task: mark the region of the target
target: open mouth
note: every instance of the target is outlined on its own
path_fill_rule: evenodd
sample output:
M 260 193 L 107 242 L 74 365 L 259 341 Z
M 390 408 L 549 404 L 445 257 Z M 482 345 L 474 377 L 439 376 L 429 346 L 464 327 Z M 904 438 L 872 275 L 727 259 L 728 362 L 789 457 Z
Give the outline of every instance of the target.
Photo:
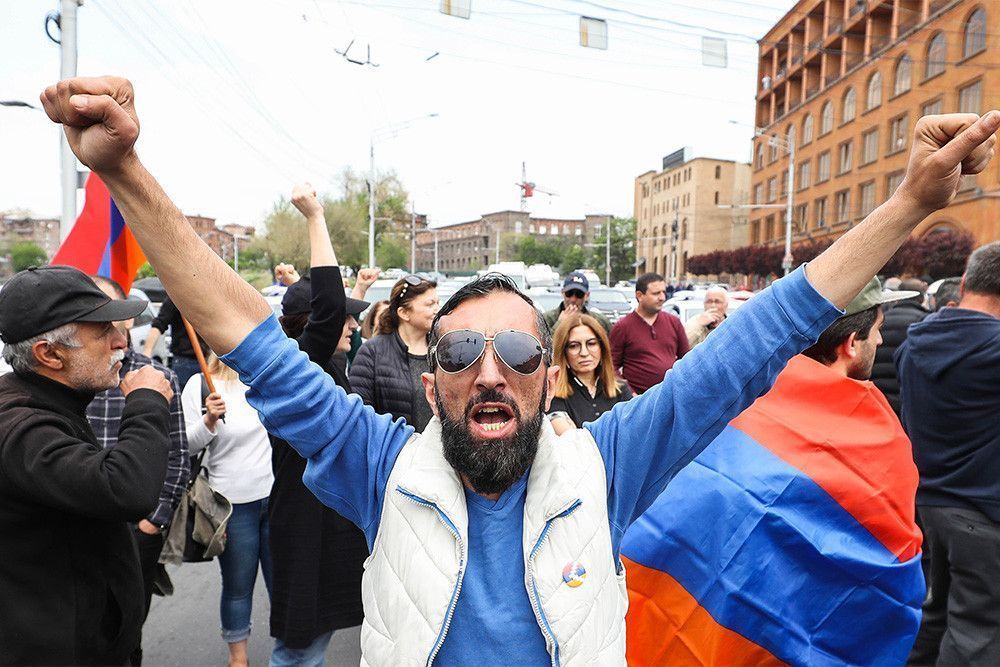
M 502 433 L 514 425 L 514 414 L 510 406 L 502 403 L 484 403 L 475 405 L 471 413 L 471 421 L 485 434 L 493 435 Z

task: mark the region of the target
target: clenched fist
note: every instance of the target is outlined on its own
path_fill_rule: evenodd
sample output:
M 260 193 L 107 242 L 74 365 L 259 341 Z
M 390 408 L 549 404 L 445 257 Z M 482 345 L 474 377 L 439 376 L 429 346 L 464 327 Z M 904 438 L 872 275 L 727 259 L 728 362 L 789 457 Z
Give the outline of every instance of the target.
M 203 421 L 210 430 L 214 430 L 216 424 L 220 419 L 224 419 L 226 411 L 225 401 L 219 393 L 213 392 L 206 397 L 205 404 L 206 411 L 203 417 Z
M 356 282 L 356 285 L 362 287 L 365 291 L 378 279 L 382 269 L 375 267 L 371 268 L 363 268 L 358 271 Z
M 128 161 L 135 158 L 134 146 L 139 133 L 139 123 L 134 107 L 134 95 L 131 83 L 125 79 L 107 76 L 95 78 L 76 78 L 64 80 L 47 88 L 40 96 L 41 103 L 50 119 L 63 125 L 70 147 L 79 160 L 99 174 L 114 172 Z
M 311 219 L 322 218 L 324 214 L 322 206 L 319 201 L 315 189 L 308 183 L 296 185 L 293 189 L 291 202 L 309 221 Z
M 121 381 L 119 387 L 125 397 L 135 390 L 142 389 L 151 389 L 163 395 L 168 402 L 172 400 L 174 393 L 170 383 L 162 372 L 148 365 L 137 370 L 127 373 Z

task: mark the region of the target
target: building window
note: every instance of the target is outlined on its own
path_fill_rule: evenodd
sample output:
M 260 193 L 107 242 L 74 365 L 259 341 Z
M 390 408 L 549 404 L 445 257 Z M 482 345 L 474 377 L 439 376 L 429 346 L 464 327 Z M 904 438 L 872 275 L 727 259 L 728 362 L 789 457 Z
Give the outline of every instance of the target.
M 763 142 L 759 142 L 757 146 L 755 163 L 758 170 L 764 168 L 764 147 Z
M 879 129 L 876 127 L 862 135 L 863 146 L 861 164 L 866 165 L 876 161 L 878 156 L 879 136 Z
M 759 183 L 754 186 L 754 199 L 753 203 L 758 204 L 764 203 L 763 198 L 763 184 Z
M 930 115 L 937 115 L 943 113 L 943 101 L 940 97 L 924 104 L 921 111 L 923 116 Z
M 866 111 L 873 109 L 881 105 L 882 97 L 882 78 L 880 72 L 876 71 L 871 76 L 868 81 L 866 100 Z
M 768 216 L 765 220 L 765 241 L 770 241 L 774 236 L 774 216 Z
M 808 188 L 811 183 L 811 162 L 807 160 L 800 164 L 799 169 L 798 189 L 801 190 Z
M 833 128 L 834 118 L 833 102 L 828 101 L 822 106 L 819 136 L 823 136 L 831 132 Z
M 890 120 L 890 126 L 888 152 L 889 155 L 905 150 L 908 142 L 908 115 L 903 115 Z
M 717 206 L 719 203 L 719 193 L 720 192 L 716 191 L 714 193 L 714 202 Z
M 575 235 L 578 236 L 582 236 L 583 231 L 581 226 L 579 225 L 578 224 L 575 228 Z
M 760 244 L 761 241 L 760 236 L 760 221 L 756 220 L 751 223 L 751 244 L 756 245 Z
M 802 125 L 802 146 L 808 145 L 813 140 L 813 127 L 814 123 L 812 114 L 807 114 L 804 119 Z
M 869 215 L 875 209 L 875 185 L 874 181 L 870 181 L 859 186 L 860 203 L 860 209 L 859 216 L 863 218 Z
M 682 221 L 681 236 L 681 240 L 687 240 L 688 236 L 688 222 L 686 218 Z
M 836 199 L 836 223 L 843 223 L 850 220 L 850 190 L 845 189 L 836 193 L 835 197 Z
M 825 151 L 818 156 L 818 163 L 816 183 L 822 183 L 829 180 L 831 171 L 831 155 L 830 151 Z
M 982 96 L 982 82 L 981 80 L 964 87 L 959 90 L 959 106 L 958 111 L 965 113 L 980 113 Z
M 796 137 L 796 127 L 790 124 L 786 131 L 785 138 L 786 143 L 785 146 L 789 148 L 795 145 Z
M 839 145 L 838 149 L 839 161 L 839 167 L 838 174 L 843 174 L 851 170 L 853 166 L 853 140 L 850 140 Z
M 815 200 L 814 204 L 816 227 L 819 228 L 824 228 L 827 224 L 827 200 L 825 197 Z
M 854 88 L 850 86 L 844 95 L 842 102 L 842 124 L 844 124 L 854 120 L 856 113 L 856 93 Z
M 515 234 L 519 234 L 523 233 L 523 222 L 521 221 L 515 221 Z
M 715 179 L 721 179 L 721 166 L 717 165 L 716 167 L 715 165 Z
M 781 173 L 781 184 L 780 193 L 783 198 L 787 196 L 788 192 L 788 174 L 786 170 Z
M 925 78 L 930 78 L 944 72 L 947 58 L 946 49 L 946 39 L 943 32 L 938 32 L 930 41 L 928 46 L 926 63 L 925 68 Z
M 768 180 L 767 193 L 767 203 L 772 203 L 776 201 L 777 195 L 777 181 L 776 177 L 773 177 Z
M 986 49 L 986 14 L 984 8 L 978 8 L 969 17 L 964 26 L 963 59 L 969 57 Z
M 778 146 L 776 141 L 772 138 L 768 140 L 769 150 L 769 164 L 775 162 L 778 158 Z
M 894 79 L 893 92 L 894 96 L 907 92 L 911 89 L 912 71 L 912 60 L 906 53 L 897 60 Z
M 803 232 L 807 229 L 808 219 L 808 204 L 803 204 L 796 206 L 795 213 L 793 220 L 794 231 L 799 232 Z

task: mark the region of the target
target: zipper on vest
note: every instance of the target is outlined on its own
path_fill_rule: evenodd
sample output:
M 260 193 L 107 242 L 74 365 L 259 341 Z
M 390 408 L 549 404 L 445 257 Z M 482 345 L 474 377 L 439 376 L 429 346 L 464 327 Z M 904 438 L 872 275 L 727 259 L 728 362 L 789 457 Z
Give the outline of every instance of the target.
M 582 501 L 577 500 L 565 510 L 548 520 L 529 555 L 527 570 L 530 582 L 530 587 L 528 591 L 531 604 L 540 628 L 553 645 L 553 650 L 550 657 L 552 667 L 559 667 L 560 663 L 559 654 L 559 646 L 540 604 L 534 569 L 534 558 L 547 537 L 553 522 L 557 519 L 567 517 L 580 506 Z
M 458 530 L 450 519 L 436 504 L 421 498 L 409 492 L 400 486 L 397 486 L 397 491 L 416 504 L 433 509 L 441 522 L 454 536 L 460 557 L 458 579 L 452 595 L 446 615 L 444 624 L 426 663 L 427 667 L 431 666 L 439 651 L 450 627 L 463 582 L 465 565 L 464 546 Z

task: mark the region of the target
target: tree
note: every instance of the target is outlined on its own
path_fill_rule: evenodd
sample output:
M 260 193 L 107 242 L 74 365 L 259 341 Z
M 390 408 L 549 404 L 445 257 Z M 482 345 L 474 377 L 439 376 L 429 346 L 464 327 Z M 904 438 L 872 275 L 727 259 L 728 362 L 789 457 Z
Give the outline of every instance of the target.
M 605 274 L 607 230 L 611 229 L 611 278 L 612 284 L 620 280 L 625 280 L 634 276 L 636 222 L 634 218 L 612 218 L 609 225 L 602 226 L 601 232 L 594 237 L 592 251 L 589 263 L 603 279 Z
M 588 258 L 590 254 L 580 245 L 574 244 L 563 253 L 562 260 L 558 267 L 559 272 L 564 275 L 569 273 L 577 269 L 587 266 Z
M 968 232 L 949 229 L 942 229 L 930 232 L 917 241 L 917 246 L 922 265 L 919 271 L 919 275 L 928 275 L 934 280 L 949 277 L 962 275 L 969 256 L 975 247 L 975 240 L 972 234 Z
M 378 266 L 387 268 L 394 267 L 403 267 L 407 265 L 408 253 L 408 247 L 398 240 L 389 238 L 382 240 L 378 245 L 376 249 L 376 258 Z
M 560 265 L 565 251 L 564 245 L 558 241 L 540 240 L 531 236 L 523 236 L 517 246 L 518 252 L 516 258 L 527 265 L 536 264 L 545 264 L 556 267 Z
M 24 270 L 32 266 L 38 266 L 46 264 L 48 260 L 46 252 L 39 246 L 32 242 L 18 242 L 12 246 L 10 252 L 13 271 L 18 272 Z
M 137 280 L 150 277 L 156 277 L 156 272 L 152 265 L 147 261 L 139 268 L 135 277 Z

